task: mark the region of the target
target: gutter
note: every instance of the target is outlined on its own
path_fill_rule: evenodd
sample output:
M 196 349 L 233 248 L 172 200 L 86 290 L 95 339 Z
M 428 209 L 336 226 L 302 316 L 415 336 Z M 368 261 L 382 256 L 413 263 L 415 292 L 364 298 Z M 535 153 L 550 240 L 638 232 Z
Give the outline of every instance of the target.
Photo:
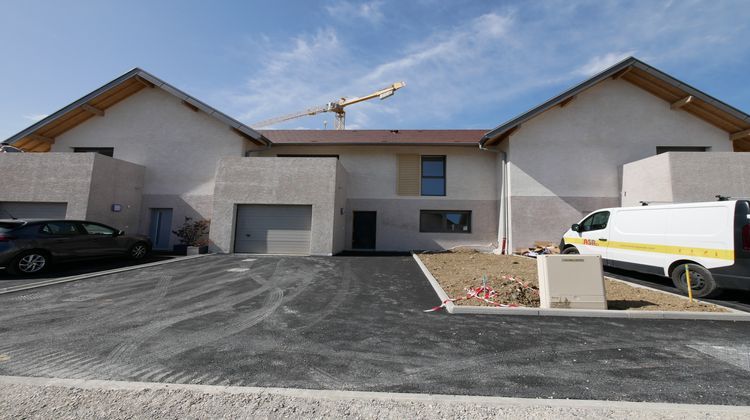
M 499 231 L 498 236 L 499 241 L 498 245 L 498 249 L 501 255 L 508 254 L 508 239 L 509 221 L 508 212 L 509 208 L 508 203 L 508 197 L 507 193 L 509 184 L 508 180 L 507 161 L 507 153 L 499 150 L 485 147 L 482 141 L 479 145 L 480 150 L 502 154 L 502 160 L 500 172 L 502 176 L 502 181 L 500 197 L 500 210 L 501 216 L 499 222 L 499 230 L 502 229 L 502 238 Z

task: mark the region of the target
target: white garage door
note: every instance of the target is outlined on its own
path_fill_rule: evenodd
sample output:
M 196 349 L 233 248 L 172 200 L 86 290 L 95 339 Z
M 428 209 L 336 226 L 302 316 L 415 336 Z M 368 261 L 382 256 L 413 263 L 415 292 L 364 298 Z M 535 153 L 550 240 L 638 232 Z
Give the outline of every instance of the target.
M 234 251 L 238 253 L 283 254 L 299 254 L 306 255 L 310 253 L 311 221 L 312 207 L 296 205 L 238 205 L 237 212 Z
M 67 207 L 67 203 L 48 203 L 26 202 L 0 202 L 0 219 L 14 218 L 23 219 L 65 219 Z

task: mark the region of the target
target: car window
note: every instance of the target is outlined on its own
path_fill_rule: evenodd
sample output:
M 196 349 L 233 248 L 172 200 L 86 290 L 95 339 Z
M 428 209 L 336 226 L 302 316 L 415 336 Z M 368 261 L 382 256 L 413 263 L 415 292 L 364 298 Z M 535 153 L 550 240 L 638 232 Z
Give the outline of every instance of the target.
M 76 235 L 80 233 L 75 223 L 69 222 L 48 222 L 42 227 L 41 232 L 45 234 L 52 235 Z
M 87 233 L 90 235 L 98 235 L 113 236 L 116 232 L 115 230 L 106 226 L 98 224 L 92 223 L 81 223 Z
M 5 233 L 15 229 L 22 225 L 22 223 L 4 222 L 0 222 L 0 233 Z
M 605 211 L 606 212 L 600 212 L 593 214 L 585 219 L 581 224 L 583 232 L 590 231 L 601 230 L 606 228 L 610 213 Z

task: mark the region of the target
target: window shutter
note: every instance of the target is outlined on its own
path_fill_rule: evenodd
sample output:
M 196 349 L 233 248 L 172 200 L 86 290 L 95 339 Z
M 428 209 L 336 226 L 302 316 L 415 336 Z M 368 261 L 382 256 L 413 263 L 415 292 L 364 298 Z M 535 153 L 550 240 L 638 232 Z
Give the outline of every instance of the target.
M 420 193 L 420 155 L 416 154 L 398 154 L 398 168 L 397 195 L 412 196 L 418 196 Z

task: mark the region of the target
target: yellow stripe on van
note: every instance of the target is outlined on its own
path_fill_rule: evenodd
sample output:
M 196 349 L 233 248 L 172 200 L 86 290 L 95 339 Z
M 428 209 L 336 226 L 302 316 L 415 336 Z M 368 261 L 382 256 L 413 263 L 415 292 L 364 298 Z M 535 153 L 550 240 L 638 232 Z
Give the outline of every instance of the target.
M 679 246 L 639 243 L 610 241 L 606 242 L 602 242 L 597 240 L 572 237 L 564 237 L 565 244 L 581 244 L 589 246 L 596 246 L 646 252 L 650 252 L 695 257 L 709 258 L 734 261 L 734 250 L 715 249 L 703 248 L 695 248 Z

